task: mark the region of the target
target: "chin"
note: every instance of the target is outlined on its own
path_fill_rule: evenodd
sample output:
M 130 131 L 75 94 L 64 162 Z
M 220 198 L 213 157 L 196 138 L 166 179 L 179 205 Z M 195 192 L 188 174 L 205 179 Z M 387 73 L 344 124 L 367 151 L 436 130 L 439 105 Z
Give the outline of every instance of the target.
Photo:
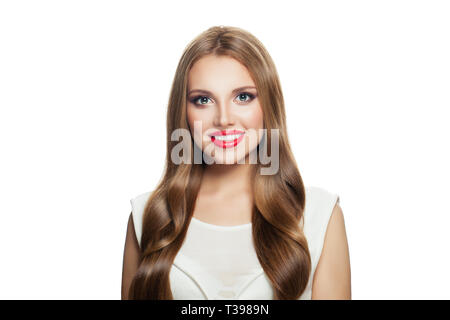
M 241 164 L 238 162 L 243 162 L 243 157 L 237 159 L 237 160 L 233 157 L 226 157 L 226 158 L 222 160 L 223 159 L 217 159 L 216 162 L 218 164 L 226 164 L 226 165 Z
M 238 152 L 237 154 L 234 152 L 224 152 L 223 154 L 219 154 L 215 156 L 211 156 L 210 154 L 205 154 L 205 157 L 208 158 L 210 164 L 224 164 L 228 165 L 239 164 L 244 164 L 246 156 L 245 154 Z

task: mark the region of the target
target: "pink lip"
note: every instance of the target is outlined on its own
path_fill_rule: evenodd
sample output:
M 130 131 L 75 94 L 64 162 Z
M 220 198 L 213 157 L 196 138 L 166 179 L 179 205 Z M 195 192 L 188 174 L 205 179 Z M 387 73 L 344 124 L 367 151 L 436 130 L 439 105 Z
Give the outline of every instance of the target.
M 238 130 L 220 130 L 222 131 L 217 131 L 210 134 L 210 136 L 218 136 L 229 135 L 245 133 L 244 131 Z
M 212 132 L 211 136 L 211 140 L 215 145 L 220 147 L 223 148 L 230 148 L 234 147 L 243 140 L 245 133 L 245 132 L 238 130 L 224 130 L 220 131 Z M 215 138 L 215 136 L 235 135 L 236 134 L 241 134 L 238 138 L 230 141 L 223 141 Z

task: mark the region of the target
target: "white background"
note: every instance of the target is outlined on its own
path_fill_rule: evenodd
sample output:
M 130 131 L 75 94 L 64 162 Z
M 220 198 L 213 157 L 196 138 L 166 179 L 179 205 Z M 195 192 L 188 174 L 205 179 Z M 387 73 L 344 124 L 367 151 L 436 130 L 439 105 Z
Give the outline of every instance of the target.
M 448 1 L 178 1 L 1 1 L 0 6 L 0 260 L 0 299 L 120 299 L 123 249 L 127 222 L 131 209 L 129 199 L 154 188 L 162 173 L 165 154 L 165 121 L 168 96 L 177 63 L 187 42 L 212 25 L 238 26 L 249 31 L 262 41 L 275 61 L 285 97 L 289 136 L 305 185 L 316 185 L 339 194 L 346 223 L 351 258 L 353 299 L 450 299 L 450 261 L 448 247 L 450 240 L 449 170 L 450 46 L 450 5 Z

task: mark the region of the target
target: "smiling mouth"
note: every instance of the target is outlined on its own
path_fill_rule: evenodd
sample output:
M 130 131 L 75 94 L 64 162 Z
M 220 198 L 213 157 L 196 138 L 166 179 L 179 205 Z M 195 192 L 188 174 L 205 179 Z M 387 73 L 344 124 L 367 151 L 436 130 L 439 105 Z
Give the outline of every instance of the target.
M 220 141 L 232 141 L 238 139 L 243 133 L 241 134 L 226 135 L 212 136 L 212 138 L 213 138 Z
M 211 136 L 211 140 L 215 145 L 220 147 L 223 148 L 230 148 L 234 147 L 242 141 L 244 137 L 245 132 L 237 130 L 228 130 L 230 131 L 223 130 L 225 131 L 220 131 L 212 133 Z

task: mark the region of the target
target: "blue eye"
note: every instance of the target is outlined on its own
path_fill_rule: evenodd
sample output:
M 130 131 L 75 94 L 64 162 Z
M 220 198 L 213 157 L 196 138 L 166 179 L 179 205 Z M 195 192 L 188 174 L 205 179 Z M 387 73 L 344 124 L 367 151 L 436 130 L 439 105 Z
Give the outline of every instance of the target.
M 197 105 L 203 105 L 207 103 L 209 99 L 209 98 L 205 96 L 197 96 L 195 97 L 190 100 L 192 104 L 193 103 Z M 200 104 L 199 102 L 200 100 Z
M 252 101 L 255 97 L 254 95 L 246 92 L 242 92 L 244 93 L 240 93 L 237 97 L 239 102 L 248 102 Z M 248 96 L 248 100 L 247 98 Z
M 242 92 L 236 97 L 239 104 L 245 104 L 251 102 L 256 96 L 253 94 L 246 92 Z M 194 97 L 190 99 L 190 102 L 196 105 L 202 106 L 207 104 L 212 101 L 211 100 L 208 96 L 200 96 L 200 95 Z

